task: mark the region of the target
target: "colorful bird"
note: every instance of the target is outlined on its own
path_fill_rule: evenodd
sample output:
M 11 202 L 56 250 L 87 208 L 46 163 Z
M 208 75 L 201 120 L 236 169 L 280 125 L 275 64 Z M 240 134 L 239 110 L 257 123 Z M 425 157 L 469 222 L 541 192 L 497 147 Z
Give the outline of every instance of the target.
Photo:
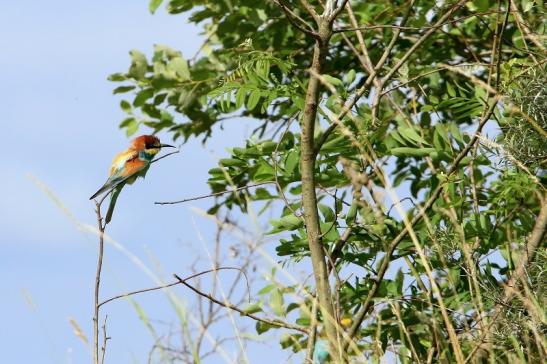
M 166 144 L 161 144 L 160 140 L 156 136 L 148 135 L 142 135 L 132 140 L 128 149 L 116 155 L 113 160 L 108 179 L 102 187 L 94 194 L 90 198 L 90 200 L 105 192 L 111 192 L 110 204 L 105 219 L 106 225 L 110 222 L 116 201 L 123 187 L 127 184 L 131 184 L 139 177 L 145 177 L 151 162 L 157 153 L 164 147 L 170 147 L 174 148 L 174 146 Z

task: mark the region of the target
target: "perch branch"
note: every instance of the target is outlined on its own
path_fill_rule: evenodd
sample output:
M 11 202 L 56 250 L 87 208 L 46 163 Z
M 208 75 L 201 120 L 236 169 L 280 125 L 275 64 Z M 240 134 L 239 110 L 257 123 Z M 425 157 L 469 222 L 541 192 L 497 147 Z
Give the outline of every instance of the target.
M 165 158 L 174 154 L 180 153 L 180 150 L 176 150 L 178 151 L 171 152 L 158 158 L 151 161 L 150 164 L 157 162 L 160 160 Z
M 101 213 L 101 205 L 106 196 L 105 196 L 99 202 L 95 201 L 96 205 L 96 213 L 99 232 L 99 248 L 97 266 L 95 278 L 94 301 L 93 330 L 93 360 L 94 364 L 99 364 L 99 311 L 100 307 L 99 303 L 100 285 L 100 279 L 102 268 L 102 264 L 104 252 L 104 233 L 106 224 L 103 224 L 103 221 Z M 104 351 L 103 356 L 104 358 Z

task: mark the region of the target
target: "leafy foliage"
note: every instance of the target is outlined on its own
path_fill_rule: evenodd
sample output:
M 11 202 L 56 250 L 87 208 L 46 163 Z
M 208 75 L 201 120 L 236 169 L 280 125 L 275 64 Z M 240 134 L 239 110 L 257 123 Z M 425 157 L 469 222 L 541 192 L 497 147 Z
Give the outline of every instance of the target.
M 517 62 L 510 62 L 507 66 L 509 74 L 507 84 L 503 87 L 518 111 L 505 119 L 503 126 L 504 132 L 502 140 L 507 149 L 514 157 L 525 165 L 534 168 L 547 166 L 547 147 L 545 130 L 547 130 L 547 91 L 545 86 L 547 81 L 547 70 L 544 65 L 529 69 L 525 66 L 512 66 Z

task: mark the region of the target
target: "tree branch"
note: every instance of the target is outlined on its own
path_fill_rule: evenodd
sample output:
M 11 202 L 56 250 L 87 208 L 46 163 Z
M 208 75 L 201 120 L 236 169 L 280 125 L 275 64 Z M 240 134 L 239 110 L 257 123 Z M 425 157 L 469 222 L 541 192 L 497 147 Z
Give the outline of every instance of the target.
M 213 297 L 209 294 L 203 292 L 186 282 L 186 279 L 181 279 L 178 275 L 174 274 L 174 276 L 179 282 L 187 287 L 199 295 L 206 298 L 215 303 L 226 308 L 239 312 L 243 316 L 245 316 L 253 319 L 256 321 L 262 322 L 270 325 L 278 327 L 282 327 L 302 332 L 303 333 L 308 334 L 308 330 L 301 326 L 295 325 L 285 322 L 279 320 L 275 320 L 265 319 L 244 311 L 228 302 L 223 302 Z
M 311 4 L 306 0 L 299 0 L 301 4 L 308 13 L 316 22 L 318 22 L 320 17 Z
M 348 2 L 348 0 L 342 0 L 342 3 L 337 8 L 333 10 L 329 18 L 330 21 L 332 21 L 338 17 L 338 16 L 343 10 Z
M 166 205 L 184 203 L 190 201 L 198 200 L 213 197 L 222 195 L 227 193 L 231 193 L 263 185 L 270 184 L 275 184 L 275 181 L 268 181 L 245 186 L 239 187 L 234 189 L 226 190 L 210 194 L 204 195 L 188 198 L 182 200 L 166 202 L 154 202 L 154 204 L 161 205 Z
M 475 17 L 500 13 L 500 11 L 489 11 L 485 12 L 480 12 L 450 20 L 440 24 L 431 26 L 416 27 L 412 27 L 399 25 L 386 25 L 388 24 L 373 25 L 357 26 L 352 24 L 352 27 L 347 27 L 334 29 L 332 33 L 339 33 L 363 30 L 388 29 L 399 29 L 403 31 L 415 31 L 417 32 L 422 31 L 425 29 L 437 29 L 442 27 L 448 24 L 453 24 L 470 18 Z M 511 10 L 510 13 L 514 13 Z
M 106 315 L 102 326 L 103 334 L 103 344 L 101 350 L 102 353 L 101 358 L 101 363 L 104 364 L 105 362 L 105 358 L 107 341 L 111 338 L 107 336 L 106 324 L 107 322 L 108 315 Z
M 302 192 L 302 205 L 306 231 L 314 275 L 319 306 L 324 318 L 323 322 L 331 350 L 331 357 L 335 360 L 341 357 L 341 350 L 335 354 L 334 350 L 339 348 L 330 287 L 326 265 L 325 256 L 322 244 L 321 233 L 317 203 L 315 173 L 314 132 L 319 101 L 320 89 L 320 80 L 313 74 L 321 74 L 328 50 L 328 44 L 331 34 L 332 23 L 326 19 L 318 20 L 319 33 L 322 39 L 316 41 L 314 49 L 310 75 L 304 105 L 304 110 L 301 122 L 301 135 L 300 142 L 301 150 L 300 161 Z
M 306 21 L 296 14 L 282 3 L 281 1 L 277 0 L 273 0 L 274 3 L 279 6 L 286 16 L 289 22 L 299 30 L 304 33 L 310 35 L 315 38 L 318 36 L 316 32 L 313 29 Z M 304 27 L 300 26 L 293 18 L 300 22 Z
M 171 283 L 150 288 L 133 291 L 118 295 L 108 299 L 100 303 L 99 307 L 105 304 L 118 299 L 127 297 L 142 293 L 168 288 L 177 285 L 181 284 L 180 280 L 175 282 Z M 192 279 L 205 274 L 222 270 L 237 270 L 243 274 L 245 278 L 247 286 L 247 291 L 250 299 L 250 288 L 248 279 L 245 273 L 241 268 L 235 267 L 219 267 L 217 268 L 208 270 L 196 273 L 185 278 L 184 277 L 184 281 Z
M 99 303 L 100 287 L 100 281 L 104 251 L 104 233 L 106 224 L 103 224 L 103 221 L 101 213 L 101 205 L 105 197 L 103 197 L 98 203 L 95 200 L 97 221 L 99 232 L 99 247 L 97 265 L 95 278 L 94 299 L 93 329 L 93 364 L 99 364 L 99 315 L 99 311 L 100 307 Z M 105 320 L 105 326 L 106 324 L 106 318 Z M 103 359 L 104 357 L 104 351 L 103 353 Z

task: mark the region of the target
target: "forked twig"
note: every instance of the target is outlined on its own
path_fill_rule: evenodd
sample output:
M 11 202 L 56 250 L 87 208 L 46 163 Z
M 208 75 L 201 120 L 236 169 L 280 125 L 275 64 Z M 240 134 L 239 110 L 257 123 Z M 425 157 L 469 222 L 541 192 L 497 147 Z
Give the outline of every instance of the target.
M 105 304 L 118 299 L 123 298 L 142 293 L 158 290 L 171 287 L 177 285 L 181 284 L 181 280 L 171 283 L 150 288 L 133 291 L 118 295 L 110 298 L 98 304 L 101 306 Z M 245 278 L 247 287 L 248 298 L 250 302 L 250 290 L 249 281 L 247 276 L 245 272 L 241 269 L 237 267 L 219 267 L 217 268 L 208 270 L 200 272 L 184 278 L 184 282 L 202 275 L 221 270 L 237 270 L 241 272 Z
M 104 361 L 106 350 L 107 341 L 111 338 L 107 336 L 106 325 L 108 315 L 106 315 L 102 326 L 103 334 L 103 344 L 101 349 L 102 353 L 101 358 L 101 363 L 104 364 L 105 360 Z
M 96 213 L 99 232 L 99 248 L 97 266 L 95 279 L 94 300 L 93 330 L 93 360 L 94 364 L 99 364 L 99 322 L 98 324 L 99 316 L 99 311 L 100 307 L 99 302 L 100 280 L 104 250 L 104 233 L 106 225 L 103 222 L 100 207 L 106 196 L 105 196 L 99 202 L 95 201 L 96 205 Z M 102 356 L 104 359 L 104 350 Z M 106 318 L 105 320 L 105 326 L 106 324 Z

